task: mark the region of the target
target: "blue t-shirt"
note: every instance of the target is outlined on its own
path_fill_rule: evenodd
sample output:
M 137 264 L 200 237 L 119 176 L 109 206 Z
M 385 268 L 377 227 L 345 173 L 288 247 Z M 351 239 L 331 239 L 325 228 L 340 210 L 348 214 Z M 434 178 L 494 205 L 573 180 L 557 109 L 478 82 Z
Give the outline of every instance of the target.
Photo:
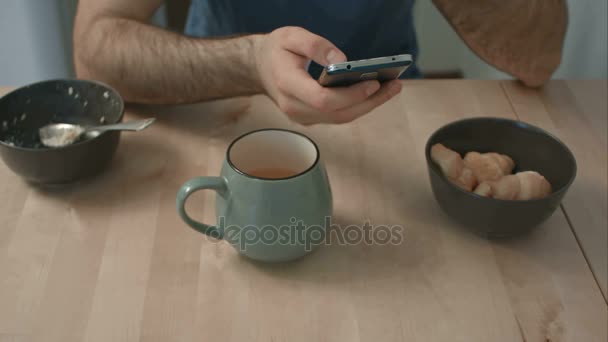
M 412 16 L 413 0 L 192 0 L 185 34 L 197 37 L 213 37 L 236 34 L 255 33 L 266 33 L 283 26 L 300 26 L 329 40 L 344 52 L 349 60 L 355 60 L 407 53 L 412 55 L 415 61 L 418 52 Z M 404 73 L 403 78 L 416 78 L 421 76 L 415 63 Z M 318 72 L 310 72 L 314 75 Z

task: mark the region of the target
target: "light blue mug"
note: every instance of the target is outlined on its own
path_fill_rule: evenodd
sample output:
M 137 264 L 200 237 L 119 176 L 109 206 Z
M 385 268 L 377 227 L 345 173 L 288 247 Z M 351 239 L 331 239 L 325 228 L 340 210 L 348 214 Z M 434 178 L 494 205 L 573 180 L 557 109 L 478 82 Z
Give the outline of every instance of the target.
M 195 230 L 217 239 L 222 239 L 232 244 L 243 255 L 256 260 L 268 262 L 280 262 L 301 258 L 325 240 L 327 224 L 332 213 L 332 196 L 327 174 L 321 160 L 318 147 L 311 139 L 300 133 L 281 129 L 265 129 L 244 134 L 231 143 L 219 177 L 199 177 L 186 182 L 179 191 L 176 202 L 178 212 L 183 220 Z M 185 204 L 190 194 L 203 189 L 216 190 L 216 202 L 217 226 L 212 226 L 193 220 L 185 211 Z

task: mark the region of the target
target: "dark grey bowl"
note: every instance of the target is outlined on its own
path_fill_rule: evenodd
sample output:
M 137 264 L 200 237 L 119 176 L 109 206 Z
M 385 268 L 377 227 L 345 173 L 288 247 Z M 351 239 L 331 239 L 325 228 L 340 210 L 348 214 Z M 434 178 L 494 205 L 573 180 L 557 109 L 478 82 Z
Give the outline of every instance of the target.
M 432 189 L 435 197 L 443 210 L 452 218 L 468 229 L 487 237 L 509 237 L 528 231 L 550 217 L 557 208 L 575 178 L 577 168 L 575 158 L 569 149 L 559 140 L 544 130 L 519 121 L 495 118 L 473 118 L 455 122 L 442 127 L 429 138 L 425 152 Z M 553 194 L 543 199 L 523 201 L 511 201 L 486 198 L 463 190 L 449 182 L 443 175 L 438 166 L 430 159 L 430 148 L 437 143 L 441 143 L 463 155 L 470 151 L 503 153 L 512 157 L 516 164 L 515 172 L 531 170 L 536 171 L 545 176 L 552 186 Z
M 103 122 L 108 124 L 121 122 L 124 110 L 124 102 L 116 91 L 102 83 L 80 80 L 52 80 L 33 84 L 20 88 L 0 98 L 0 155 L 10 169 L 28 181 L 35 183 L 52 184 L 69 183 L 95 174 L 103 170 L 110 162 L 118 146 L 120 135 L 119 131 L 105 132 L 94 138 L 84 139 L 66 147 L 58 148 L 47 148 L 41 145 L 38 135 L 38 129 L 46 124 L 63 122 L 85 125 L 97 125 Z

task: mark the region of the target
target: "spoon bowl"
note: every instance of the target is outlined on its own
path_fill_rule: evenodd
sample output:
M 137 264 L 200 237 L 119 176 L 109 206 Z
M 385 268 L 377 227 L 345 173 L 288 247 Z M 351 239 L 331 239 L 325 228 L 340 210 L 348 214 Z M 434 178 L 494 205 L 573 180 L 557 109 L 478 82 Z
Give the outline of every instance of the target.
M 139 120 L 116 124 L 90 127 L 84 127 L 80 125 L 64 123 L 49 124 L 39 129 L 40 140 L 46 147 L 63 147 L 72 144 L 78 140 L 84 135 L 94 137 L 105 131 L 139 131 L 144 129 L 151 125 L 155 120 L 155 118 L 147 118 L 149 119 Z

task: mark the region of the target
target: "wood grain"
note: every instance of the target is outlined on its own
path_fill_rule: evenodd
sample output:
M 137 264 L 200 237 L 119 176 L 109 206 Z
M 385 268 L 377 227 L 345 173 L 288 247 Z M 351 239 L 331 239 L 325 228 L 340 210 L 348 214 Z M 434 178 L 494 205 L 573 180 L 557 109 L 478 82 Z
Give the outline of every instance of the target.
M 184 107 L 132 107 L 129 117 L 154 112 L 160 120 L 147 131 L 124 135 L 112 166 L 99 177 L 59 189 L 41 189 L 27 185 L 0 163 L 0 301 L 0 341 L 323 341 L 606 341 L 607 306 L 563 213 L 559 211 L 533 233 L 514 240 L 493 242 L 472 235 L 446 218 L 433 199 L 427 179 L 423 147 L 430 134 L 440 126 L 460 118 L 476 116 L 515 117 L 514 109 L 498 81 L 409 81 L 399 97 L 351 125 L 300 127 L 288 121 L 266 97 L 257 96 Z M 186 227 L 175 212 L 174 197 L 181 183 L 195 176 L 218 174 L 227 145 L 237 135 L 263 127 L 284 127 L 304 132 L 318 142 L 327 167 L 335 199 L 335 214 L 332 221 L 343 228 L 351 224 L 396 225 L 404 228 L 404 239 L 400 245 L 329 245 L 297 262 L 283 265 L 263 265 L 246 260 L 224 243 L 210 240 Z M 213 192 L 196 193 L 187 207 L 195 218 L 214 223 Z
M 578 167 L 577 178 L 563 201 L 563 207 L 570 221 L 606 299 L 608 292 L 608 220 L 607 212 L 608 204 L 607 129 L 608 112 L 606 95 L 608 91 L 606 81 L 555 81 L 540 90 L 524 88 L 513 82 L 504 82 L 503 85 L 520 119 L 543 128 L 557 135 L 572 151 L 577 161 Z

